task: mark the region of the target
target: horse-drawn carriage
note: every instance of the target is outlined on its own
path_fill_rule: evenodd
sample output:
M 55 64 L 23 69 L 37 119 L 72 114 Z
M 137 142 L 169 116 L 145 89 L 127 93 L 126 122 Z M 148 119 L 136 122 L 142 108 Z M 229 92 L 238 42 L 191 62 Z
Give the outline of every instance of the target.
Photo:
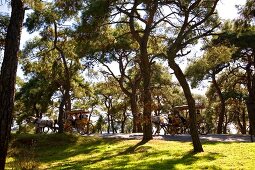
M 93 133 L 94 129 L 94 127 L 89 118 L 89 113 L 88 111 L 80 110 L 75 110 L 71 111 L 66 111 L 64 117 L 64 131 L 68 132 L 72 132 L 76 131 L 81 134 L 89 134 Z
M 177 106 L 173 108 L 173 113 L 167 115 L 153 116 L 152 118 L 152 122 L 155 126 L 156 132 L 155 130 L 155 134 L 160 132 L 161 129 L 163 129 L 165 135 L 166 134 L 173 134 L 171 135 L 177 134 L 181 134 L 188 133 L 191 131 L 189 130 L 190 122 L 188 112 L 188 107 L 187 105 L 183 105 L 181 106 Z M 197 122 L 198 132 L 201 134 L 207 134 L 209 130 L 208 129 L 207 124 L 200 114 L 202 109 L 206 108 L 203 106 L 205 105 L 197 104 L 196 103 L 197 117 Z
M 202 110 L 206 107 L 202 104 L 197 104 L 195 105 L 196 113 L 196 122 L 199 134 L 207 134 L 208 132 L 206 128 L 206 122 L 202 115 L 201 116 Z M 187 125 L 185 126 L 184 127 L 184 131 L 189 131 L 190 120 L 189 115 L 189 110 L 188 105 L 183 105 L 179 106 L 175 106 L 174 109 L 177 113 L 178 112 L 183 122 L 184 118 L 186 120 L 185 124 Z M 183 116 L 180 115 L 183 114 Z

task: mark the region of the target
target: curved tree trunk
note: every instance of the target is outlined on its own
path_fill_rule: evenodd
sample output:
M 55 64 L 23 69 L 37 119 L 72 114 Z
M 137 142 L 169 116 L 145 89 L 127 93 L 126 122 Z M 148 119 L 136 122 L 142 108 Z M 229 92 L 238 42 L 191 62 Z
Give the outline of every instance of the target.
M 11 15 L 10 22 L 7 30 L 7 34 L 6 38 L 5 45 L 4 57 L 1 70 L 0 81 L 0 139 L 0 170 L 4 170 L 8 147 L 10 135 L 12 119 L 12 115 L 14 106 L 14 102 L 15 84 L 17 68 L 18 60 L 18 53 L 20 44 L 20 40 L 22 27 L 25 11 L 23 1 L 19 0 L 12 0 L 11 3 L 12 10 Z
M 223 126 L 225 111 L 225 101 L 222 94 L 221 90 L 216 80 L 215 75 L 214 73 L 212 76 L 212 81 L 214 86 L 216 90 L 217 95 L 219 96 L 220 102 L 220 111 L 218 119 L 217 132 L 217 134 L 222 134 L 223 130 Z
M 109 70 L 109 74 L 118 82 L 121 89 L 123 93 L 127 95 L 130 101 L 132 115 L 133 117 L 133 125 L 132 131 L 133 133 L 142 132 L 141 117 L 138 109 L 137 102 L 137 90 L 139 87 L 141 80 L 141 78 L 140 73 L 137 73 L 134 77 L 126 75 L 126 73 L 127 65 L 123 63 L 123 57 L 125 58 L 128 56 L 126 55 L 121 55 L 119 59 L 118 60 L 119 66 L 120 76 L 116 76 L 112 71 L 110 67 L 109 67 L 103 62 L 98 61 L 103 65 Z M 129 86 L 132 89 L 130 90 L 129 91 Z M 128 87 L 127 85 L 128 83 Z
M 175 63 L 174 59 L 170 59 L 168 63 L 170 67 L 170 68 L 174 70 L 174 73 L 183 89 L 188 106 L 189 110 L 190 124 L 190 129 L 193 145 L 193 151 L 196 152 L 203 152 L 202 144 L 201 143 L 199 137 L 196 120 L 196 114 L 195 101 L 191 93 L 190 88 L 185 77 L 185 76 L 179 66 Z

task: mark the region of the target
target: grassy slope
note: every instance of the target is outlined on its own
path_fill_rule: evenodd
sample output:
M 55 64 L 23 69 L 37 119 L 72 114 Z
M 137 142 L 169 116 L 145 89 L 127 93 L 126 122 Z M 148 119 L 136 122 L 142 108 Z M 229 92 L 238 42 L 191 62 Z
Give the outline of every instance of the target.
M 255 155 L 255 143 L 222 143 L 216 142 L 204 143 L 203 145 L 205 152 L 196 154 L 192 154 L 192 144 L 189 142 L 177 142 L 158 140 L 153 140 L 146 143 L 142 143 L 138 140 L 103 139 L 94 137 L 82 137 L 67 135 L 52 134 L 54 135 L 23 135 L 15 136 L 11 145 L 9 155 L 7 166 L 7 169 L 15 168 L 18 169 L 24 168 L 55 169 L 124 169 L 187 169 L 254 169 Z

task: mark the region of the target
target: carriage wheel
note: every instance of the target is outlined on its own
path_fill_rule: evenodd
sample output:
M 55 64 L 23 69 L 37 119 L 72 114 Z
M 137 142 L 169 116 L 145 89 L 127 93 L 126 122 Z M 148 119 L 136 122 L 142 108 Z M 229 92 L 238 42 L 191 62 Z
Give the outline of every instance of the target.
M 41 130 L 42 133 L 48 133 L 49 131 L 49 127 L 42 127 Z M 44 129 L 47 128 L 47 130 Z
M 82 135 L 86 134 L 86 124 L 83 120 L 79 119 L 75 121 L 75 127 L 78 133 Z
M 94 132 L 94 125 L 93 127 L 92 123 L 89 123 L 88 125 L 88 121 L 85 119 L 77 119 L 76 121 L 75 119 L 75 124 L 74 126 L 77 132 L 82 135 L 87 134 L 92 134 L 90 133 Z
M 198 124 L 198 131 L 200 135 L 206 135 L 209 133 L 209 129 L 208 125 L 204 122 L 201 122 L 203 123 Z
M 86 125 L 82 124 L 79 124 L 76 128 L 77 132 L 82 135 L 86 134 L 90 134 L 94 133 L 94 127 L 92 123 L 87 124 L 89 125 L 84 124 Z
M 177 127 L 176 127 L 172 125 L 170 128 L 170 133 L 173 137 L 176 133 L 177 135 Z
M 89 125 L 85 125 L 85 130 L 86 134 L 90 134 L 94 133 L 94 127 L 92 123 L 87 124 Z
M 86 133 L 85 129 L 85 125 L 81 124 L 77 124 L 76 127 L 77 132 L 82 135 L 84 135 Z

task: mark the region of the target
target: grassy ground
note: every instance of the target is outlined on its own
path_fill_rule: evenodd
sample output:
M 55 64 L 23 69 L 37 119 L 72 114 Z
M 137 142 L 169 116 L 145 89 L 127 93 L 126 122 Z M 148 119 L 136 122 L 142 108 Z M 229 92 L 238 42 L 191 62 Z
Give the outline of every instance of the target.
M 152 140 L 146 143 L 136 140 L 104 139 L 96 137 L 86 137 L 67 135 L 51 134 L 53 135 L 23 135 L 13 136 L 9 152 L 9 156 L 7 160 L 7 169 L 75 169 L 79 170 L 86 169 L 152 169 L 162 170 L 167 169 L 254 169 L 255 155 L 255 143 L 231 143 L 209 142 L 203 143 L 204 153 L 192 154 L 192 144 L 189 142 L 178 142 L 158 140 Z

